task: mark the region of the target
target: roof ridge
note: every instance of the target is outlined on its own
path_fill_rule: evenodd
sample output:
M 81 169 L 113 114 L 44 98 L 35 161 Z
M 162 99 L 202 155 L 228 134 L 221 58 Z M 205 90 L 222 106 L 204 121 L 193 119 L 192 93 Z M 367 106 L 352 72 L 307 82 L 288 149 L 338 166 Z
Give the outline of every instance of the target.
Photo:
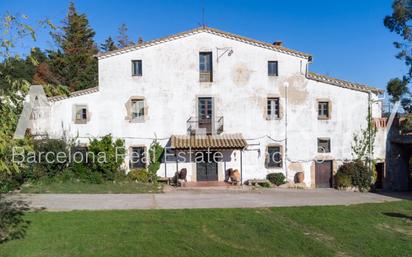
M 49 97 L 47 98 L 49 102 L 54 102 L 69 98 L 79 96 L 88 94 L 97 92 L 99 91 L 99 87 L 97 86 L 95 87 L 89 88 L 72 92 L 67 96 L 68 95 L 61 95 Z
M 326 75 L 320 74 L 313 72 L 308 72 L 306 76 L 309 79 L 315 80 L 315 81 L 327 83 L 338 86 L 363 92 L 367 92 L 371 91 L 371 92 L 379 94 L 383 94 L 384 90 L 374 87 L 369 86 L 367 85 L 354 82 L 352 82 L 340 79 L 331 77 Z
M 128 52 L 142 48 L 154 45 L 184 37 L 194 34 L 202 32 L 207 32 L 213 34 L 242 42 L 247 43 L 258 46 L 284 53 L 311 60 L 313 58 L 310 54 L 291 49 L 281 46 L 275 45 L 265 42 L 253 39 L 235 34 L 227 32 L 217 29 L 205 26 L 201 26 L 196 28 L 156 39 L 145 42 L 139 44 L 139 43 L 119 49 L 114 50 L 103 53 L 99 53 L 95 56 L 98 58 L 104 58 Z

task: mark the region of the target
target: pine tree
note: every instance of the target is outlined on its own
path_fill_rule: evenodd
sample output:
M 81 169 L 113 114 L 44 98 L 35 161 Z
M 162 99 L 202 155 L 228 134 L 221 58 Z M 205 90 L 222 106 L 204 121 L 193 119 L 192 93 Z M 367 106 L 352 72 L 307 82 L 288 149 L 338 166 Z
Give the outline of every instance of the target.
M 127 24 L 123 24 L 125 23 L 121 24 L 118 30 L 119 34 L 117 38 L 118 42 L 118 46 L 119 48 L 123 48 L 129 46 L 133 44 L 133 42 L 129 40 L 128 34 L 127 33 L 128 29 L 126 25 Z
M 85 14 L 81 14 L 76 11 L 73 1 L 69 6 L 67 17 L 63 22 L 63 26 L 60 33 L 53 33 L 52 35 L 59 47 L 58 51 L 49 53 L 50 59 L 51 59 L 49 64 L 53 73 L 56 73 L 57 77 L 61 78 L 61 84 L 69 87 L 71 91 L 74 91 L 96 86 L 97 84 L 97 61 L 94 56 L 97 52 L 97 48 L 93 38 L 95 34 L 94 30 L 90 26 L 88 20 Z
M 114 41 L 113 41 L 112 37 L 109 36 L 105 41 L 102 45 L 101 43 L 101 50 L 104 52 L 112 51 L 117 49 L 117 48 Z
M 412 31 L 411 27 L 412 17 L 412 2 L 409 0 L 394 0 L 392 6 L 392 14 L 384 18 L 384 25 L 392 32 L 398 34 L 402 40 L 394 42 L 394 45 L 399 51 L 396 57 L 404 62 L 408 69 L 406 74 L 401 78 L 395 78 L 390 80 L 387 85 L 387 90 L 392 102 L 401 101 L 401 105 L 405 111 L 411 113 L 412 111 L 412 94 L 409 88 L 412 78 Z

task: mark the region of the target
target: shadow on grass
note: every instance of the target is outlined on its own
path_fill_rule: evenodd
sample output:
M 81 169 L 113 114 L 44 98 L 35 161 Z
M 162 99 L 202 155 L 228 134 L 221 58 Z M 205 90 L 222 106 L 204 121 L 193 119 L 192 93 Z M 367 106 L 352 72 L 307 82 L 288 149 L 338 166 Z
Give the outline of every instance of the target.
M 390 197 L 399 199 L 404 200 L 412 200 L 412 191 L 399 192 L 393 191 L 383 191 L 379 192 L 374 192 L 377 194 Z
M 412 222 L 412 216 L 407 215 L 400 213 L 388 212 L 386 213 L 382 213 L 385 215 L 391 217 L 400 218 L 406 220 L 410 222 Z
M 29 206 L 27 202 L 20 200 L 7 199 L 0 194 L 0 244 L 10 240 L 20 239 L 24 238 L 25 234 L 30 222 L 24 219 L 25 213 L 29 210 Z

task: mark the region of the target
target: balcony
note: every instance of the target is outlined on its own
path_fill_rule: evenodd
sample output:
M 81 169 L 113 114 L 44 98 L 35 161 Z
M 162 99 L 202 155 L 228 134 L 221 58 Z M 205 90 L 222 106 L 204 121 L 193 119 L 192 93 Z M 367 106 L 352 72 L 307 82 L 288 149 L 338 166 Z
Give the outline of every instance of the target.
M 212 74 L 211 72 L 201 72 L 199 73 L 200 77 L 199 78 L 200 82 L 212 82 L 213 79 Z
M 215 117 L 215 119 L 208 118 L 204 119 L 196 117 L 190 117 L 187 121 L 187 130 L 190 135 L 206 135 L 219 134 L 223 132 L 224 126 L 224 118 L 225 117 L 221 116 L 219 117 Z

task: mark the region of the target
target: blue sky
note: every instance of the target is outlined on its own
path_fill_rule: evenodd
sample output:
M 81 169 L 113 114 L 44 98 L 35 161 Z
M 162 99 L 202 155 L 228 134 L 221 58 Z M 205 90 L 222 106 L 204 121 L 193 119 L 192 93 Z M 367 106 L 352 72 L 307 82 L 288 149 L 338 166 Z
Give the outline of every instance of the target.
M 226 0 L 164 1 L 154 0 L 74 0 L 78 11 L 86 13 L 92 26 L 96 32 L 95 41 L 101 44 L 109 35 L 116 37 L 117 29 L 122 22 L 129 26 L 129 35 L 135 42 L 139 35 L 148 40 L 191 29 L 201 24 L 201 5 L 205 6 L 205 21 L 208 26 L 271 43 L 277 40 L 283 41 L 286 47 L 313 54 L 314 60 L 310 67 L 312 71 L 385 89 L 388 80 L 393 77 L 402 76 L 406 69 L 403 63 L 395 58 L 396 50 L 391 43 L 399 38 L 387 30 L 383 25 L 384 16 L 390 14 L 392 0 L 295 0 L 291 1 L 283 0 L 264 1 Z M 29 15 L 31 21 L 48 18 L 58 25 L 66 14 L 69 1 L 61 0 L 0 0 L 0 13 L 10 12 Z M 42 48 L 52 48 L 56 46 L 46 32 L 40 32 L 36 44 Z M 22 54 L 35 45 L 31 42 L 27 42 L 16 50 Z

